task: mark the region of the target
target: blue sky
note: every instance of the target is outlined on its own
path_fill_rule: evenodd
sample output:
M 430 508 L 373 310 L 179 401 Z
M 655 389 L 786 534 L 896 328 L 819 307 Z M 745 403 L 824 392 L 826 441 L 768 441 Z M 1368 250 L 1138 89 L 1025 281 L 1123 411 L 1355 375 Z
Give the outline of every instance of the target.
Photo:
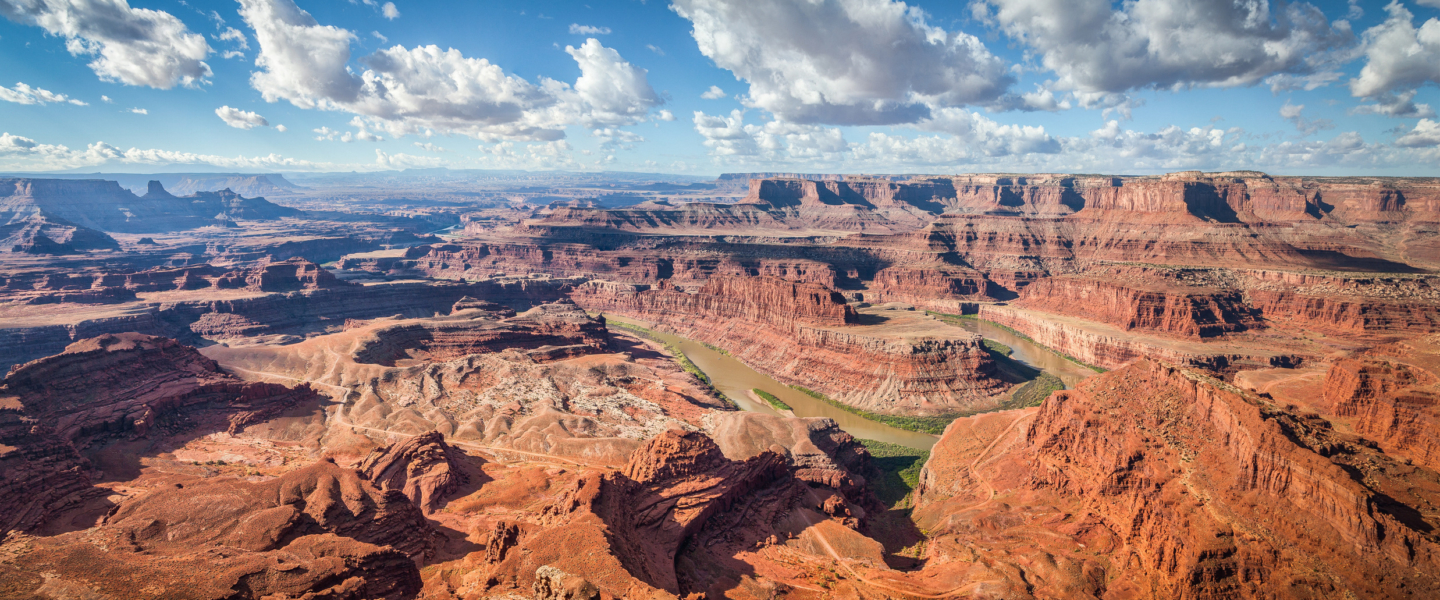
M 1255 169 L 1284 174 L 1440 175 L 1440 129 L 1433 106 L 1440 105 L 1440 1 L 1276 3 L 1254 0 L 990 0 L 900 3 L 887 0 L 619 0 L 608 2 L 395 2 L 331 0 L 156 1 L 0 0 L 0 169 L 11 171 L 344 171 L 424 167 L 650 171 L 704 174 L 734 171 L 945 173 L 978 171 L 1148 173 L 1190 169 Z

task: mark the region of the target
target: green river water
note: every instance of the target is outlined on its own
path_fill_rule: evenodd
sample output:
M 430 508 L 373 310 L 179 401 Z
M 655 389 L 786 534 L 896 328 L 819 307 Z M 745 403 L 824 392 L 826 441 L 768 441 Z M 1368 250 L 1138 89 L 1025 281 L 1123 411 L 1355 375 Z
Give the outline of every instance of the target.
M 669 333 L 654 330 L 650 323 L 606 314 L 607 320 L 651 329 L 655 337 L 678 346 L 692 362 L 712 380 L 712 384 L 744 410 L 774 414 L 781 414 L 766 403 L 752 400 L 748 392 L 753 389 L 761 389 L 774 395 L 790 406 L 797 417 L 827 417 L 835 420 L 842 429 L 858 438 L 877 440 L 927 450 L 938 440 L 938 436 L 904 430 L 858 416 L 791 388 L 753 369 L 736 359 L 711 349 L 699 342 Z M 1010 358 L 1058 376 L 1069 387 L 1096 373 L 989 323 L 967 320 L 964 328 L 1005 344 L 1015 350 Z

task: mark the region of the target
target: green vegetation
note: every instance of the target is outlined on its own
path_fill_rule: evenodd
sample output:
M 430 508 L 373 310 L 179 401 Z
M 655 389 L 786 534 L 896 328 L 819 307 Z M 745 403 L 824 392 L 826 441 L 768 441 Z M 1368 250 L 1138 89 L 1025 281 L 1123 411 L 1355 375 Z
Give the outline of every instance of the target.
M 785 411 L 789 411 L 793 410 L 790 406 L 772 394 L 757 388 L 751 390 L 758 396 L 764 400 L 777 410 Z
M 1013 392 L 1011 402 L 1007 403 L 1007 408 L 1021 408 L 1038 406 L 1055 391 L 1066 389 L 1063 381 L 1057 377 L 1048 373 L 1043 373 L 1038 377 Z
M 983 338 L 984 347 L 991 352 L 1003 356 L 1008 357 L 1013 354 L 1013 349 L 1006 345 L 997 341 L 987 338 Z
M 716 395 L 731 406 L 738 406 L 715 387 L 710 377 L 694 364 L 677 344 L 664 340 L 652 330 L 636 325 L 611 320 L 607 320 L 606 327 L 619 327 L 640 337 L 662 344 L 684 371 L 693 375 L 700 380 Z
M 872 481 L 872 489 L 879 500 L 888 506 L 893 507 L 905 500 L 918 485 L 920 472 L 931 452 L 886 442 L 866 439 L 858 439 L 867 449 L 872 457 L 872 462 L 882 474 L 878 481 Z
M 703 346 L 722 355 L 727 357 L 731 356 L 729 352 L 724 349 L 705 342 L 700 342 Z
M 937 416 L 911 416 L 891 415 L 876 413 L 853 407 L 832 399 L 818 392 L 796 385 L 791 385 L 792 388 L 836 407 L 861 417 L 905 430 L 936 435 L 943 433 L 945 429 L 954 419 L 970 415 L 962 414 L 953 414 Z

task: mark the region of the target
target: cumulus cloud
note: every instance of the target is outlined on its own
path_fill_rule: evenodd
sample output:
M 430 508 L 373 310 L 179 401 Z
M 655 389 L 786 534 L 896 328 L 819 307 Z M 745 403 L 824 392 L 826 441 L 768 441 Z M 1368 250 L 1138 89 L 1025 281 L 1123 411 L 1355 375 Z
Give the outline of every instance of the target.
M 424 150 L 437 153 L 446 151 L 446 149 L 432 143 L 428 142 L 423 143 L 419 142 L 414 142 L 413 145 Z
M 130 109 L 129 108 L 129 112 L 136 114 L 143 115 L 148 115 L 148 111 L 147 109 L 135 107 Z
M 676 0 L 670 7 L 693 24 L 692 34 L 702 53 L 749 84 L 746 105 L 766 110 L 782 120 L 804 124 L 865 125 L 912 123 L 928 117 L 931 108 L 992 102 L 1012 83 L 1006 65 L 973 36 L 929 25 L 922 10 L 891 0 L 787 0 L 759 3 L 742 0 Z
M 0 135 L 0 168 L 8 170 L 44 171 L 91 167 L 109 164 L 174 165 L 206 165 L 227 169 L 348 170 L 356 168 L 374 168 L 367 165 L 344 165 L 314 162 L 286 157 L 277 154 L 249 157 L 240 156 L 230 157 L 155 149 L 130 148 L 126 151 L 101 141 L 90 144 L 83 150 L 73 150 L 63 145 L 45 144 L 6 132 Z
M 607 27 L 601 27 L 572 23 L 569 27 L 569 33 L 573 35 L 608 35 L 613 31 Z
M 512 141 L 505 141 L 490 145 L 477 146 L 481 153 L 477 160 L 488 168 L 509 169 L 553 170 L 564 169 L 578 169 L 583 166 L 574 159 L 571 146 L 564 140 L 556 140 L 551 142 L 526 144 L 522 146 Z
M 229 126 L 235 128 L 248 130 L 258 126 L 263 127 L 269 125 L 268 121 L 263 117 L 254 112 L 246 111 L 230 107 L 226 105 L 215 110 L 216 115 L 224 121 Z
M 0 87 L 0 100 L 27 105 L 41 105 L 51 103 L 67 103 L 79 106 L 88 106 L 85 102 L 60 94 L 36 87 L 32 87 L 22 82 L 17 82 L 14 88 Z
M 248 41 L 242 32 L 232 27 L 228 27 L 220 34 L 214 37 L 218 40 L 232 43 L 232 49 L 228 50 L 223 53 L 223 57 L 227 59 L 232 58 L 244 58 L 244 51 L 249 49 Z
M 196 85 L 212 74 L 204 60 L 211 50 L 203 36 L 190 32 L 180 20 L 167 12 L 129 7 L 127 0 L 0 0 L 0 13 L 13 22 L 41 27 L 50 34 L 66 38 L 66 48 L 73 55 L 89 55 L 95 58 L 87 65 L 103 79 L 133 85 L 169 89 L 177 85 Z
M 1413 102 L 1418 90 L 1411 90 L 1399 93 L 1385 93 L 1372 97 L 1374 104 L 1361 104 L 1352 109 L 1352 114 L 1376 114 L 1393 117 L 1406 118 L 1418 118 L 1435 117 L 1436 113 L 1429 104 Z
M 425 46 L 408 49 L 397 45 L 359 59 L 364 71 L 357 73 L 346 67 L 356 35 L 347 30 L 318 23 L 310 14 L 298 8 L 292 0 L 241 0 L 241 15 L 254 30 L 260 51 L 250 83 L 268 101 L 286 100 L 301 108 L 345 111 L 363 117 L 368 126 L 388 132 L 392 136 L 433 133 L 458 133 L 480 139 L 554 140 L 563 138 L 565 126 L 578 123 L 588 128 L 632 125 L 644 119 L 663 102 L 647 82 L 647 72 L 623 60 L 618 53 L 592 38 L 579 46 L 564 48 L 580 67 L 581 75 L 573 86 L 542 77 L 536 85 L 509 73 L 485 59 L 465 57 L 459 50 Z
M 1334 129 L 1335 125 L 1330 119 L 1318 119 L 1310 120 L 1303 117 L 1304 104 L 1296 105 L 1287 100 L 1285 104 L 1280 108 L 1279 112 L 1282 118 L 1296 127 L 1303 137 L 1312 135 L 1322 130 Z
M 393 20 L 399 17 L 400 14 L 393 2 L 387 2 L 382 5 L 381 10 L 382 16 L 388 20 Z
M 673 112 L 667 109 L 662 109 L 657 112 L 656 116 L 656 120 L 661 121 L 673 121 L 677 120 L 677 119 Z
M 726 93 L 720 88 L 718 86 L 712 85 L 708 90 L 701 94 L 701 98 L 710 100 L 719 99 L 726 97 Z
M 275 129 L 279 132 L 283 132 L 281 133 L 288 131 L 288 129 L 285 125 L 281 124 L 275 126 Z
M 1395 144 L 1400 147 L 1415 148 L 1440 146 L 1440 122 L 1426 118 L 1419 121 L 1412 130 L 1396 140 Z
M 1162 89 L 1193 86 L 1221 87 L 1251 85 L 1275 74 L 1306 75 L 1326 69 L 1355 40 L 1347 21 L 1329 22 L 1318 8 L 1305 2 L 1271 4 L 1268 0 L 1131 0 L 1117 6 L 1109 0 L 982 0 L 972 6 L 977 16 L 1039 53 L 1043 66 L 1059 75 L 1057 89 L 1113 93 L 1146 88 Z
M 1424 113 L 1401 105 L 1408 103 L 1414 89 L 1424 84 L 1440 82 L 1440 19 L 1432 17 L 1417 29 L 1413 23 L 1413 15 L 1397 0 L 1386 7 L 1388 17 L 1383 23 L 1364 31 L 1364 52 L 1366 63 L 1357 77 L 1349 82 L 1352 96 L 1379 100 L 1377 109 L 1372 112 L 1394 116 L 1416 116 Z M 1406 93 L 1411 95 L 1403 100 L 1396 100 Z

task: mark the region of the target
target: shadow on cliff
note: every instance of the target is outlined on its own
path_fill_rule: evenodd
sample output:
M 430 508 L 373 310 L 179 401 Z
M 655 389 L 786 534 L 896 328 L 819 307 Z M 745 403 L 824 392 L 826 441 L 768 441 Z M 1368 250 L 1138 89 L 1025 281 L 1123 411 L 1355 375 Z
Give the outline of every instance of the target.
M 459 451 L 457 460 L 461 471 L 464 475 L 463 482 L 445 497 L 436 508 L 436 512 L 444 511 L 452 501 L 465 498 L 477 492 L 486 484 L 494 480 L 482 469 L 487 461 L 482 457 L 465 452 L 463 448 L 452 446 L 451 448 Z M 484 546 L 469 540 L 469 533 L 452 528 L 433 518 L 427 518 L 428 523 L 438 534 L 443 543 L 438 545 L 436 555 L 431 562 L 435 563 L 462 558 L 474 552 L 486 550 Z
M 50 536 L 88 529 L 117 505 L 108 498 L 115 493 L 109 488 L 97 484 L 131 482 L 146 475 L 147 467 L 172 476 L 210 478 L 220 474 L 219 465 L 188 464 L 165 455 L 195 440 L 228 430 L 230 414 L 214 410 L 198 421 L 183 414 L 167 414 L 155 423 L 147 435 L 137 435 L 133 429 L 106 432 L 81 444 L 77 451 L 91 466 L 91 479 L 95 492 L 93 498 L 56 515 L 31 534 Z M 338 403 L 329 398 L 318 395 L 294 405 L 270 419 L 270 423 L 283 420 L 323 420 L 326 408 Z

